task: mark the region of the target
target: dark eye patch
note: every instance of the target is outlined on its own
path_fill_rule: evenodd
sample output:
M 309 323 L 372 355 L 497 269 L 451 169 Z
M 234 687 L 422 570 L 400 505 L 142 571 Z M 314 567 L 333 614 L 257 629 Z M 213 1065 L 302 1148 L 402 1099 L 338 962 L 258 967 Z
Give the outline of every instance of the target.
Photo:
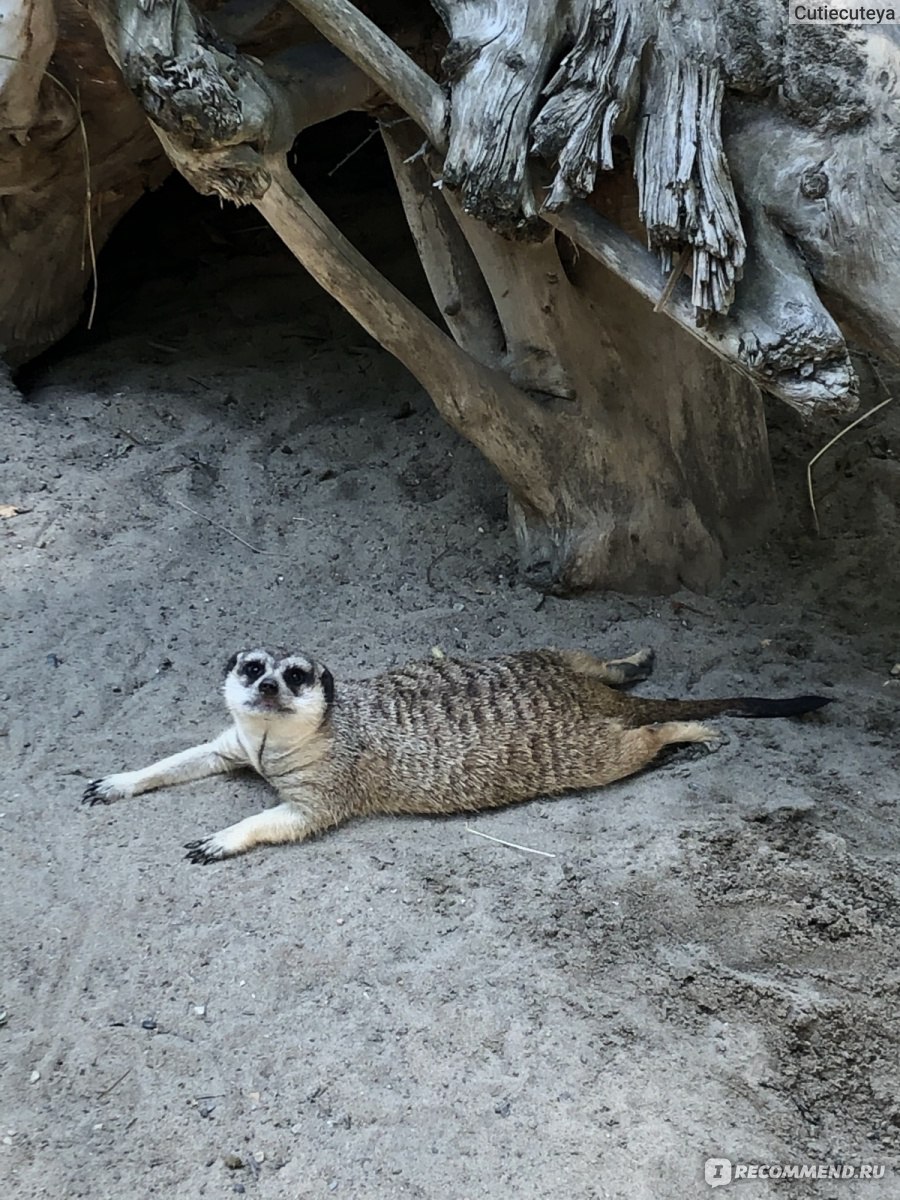
M 242 664 L 241 673 L 248 681 L 253 682 L 265 672 L 265 665 L 257 660 L 251 660 Z
M 285 683 L 292 692 L 296 694 L 300 690 L 307 685 L 310 680 L 311 676 L 309 672 L 297 666 L 290 666 L 283 673 L 283 678 Z

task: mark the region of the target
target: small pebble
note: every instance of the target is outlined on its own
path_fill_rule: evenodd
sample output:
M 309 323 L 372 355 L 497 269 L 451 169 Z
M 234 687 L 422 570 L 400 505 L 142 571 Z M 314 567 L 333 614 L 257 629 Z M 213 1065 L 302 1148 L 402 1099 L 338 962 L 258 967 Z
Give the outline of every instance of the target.
M 230 1153 L 225 1155 L 223 1161 L 227 1169 L 236 1170 L 243 1168 L 244 1162 L 241 1156 L 235 1153 Z
M 890 675 L 893 677 L 900 677 L 900 663 L 896 663 L 890 670 Z
M 265 1160 L 265 1153 L 261 1151 L 255 1152 L 253 1156 L 255 1161 L 259 1164 L 262 1164 Z
M 154 1030 L 157 1026 L 156 1020 L 148 1018 L 149 1019 L 144 1019 L 141 1023 L 141 1027 L 146 1030 Z
M 30 1082 L 35 1083 L 39 1081 L 41 1077 L 39 1070 L 33 1070 L 30 1075 Z
M 193 1005 L 193 1011 L 196 1016 L 201 1017 L 206 1014 L 206 1009 L 205 1005 Z

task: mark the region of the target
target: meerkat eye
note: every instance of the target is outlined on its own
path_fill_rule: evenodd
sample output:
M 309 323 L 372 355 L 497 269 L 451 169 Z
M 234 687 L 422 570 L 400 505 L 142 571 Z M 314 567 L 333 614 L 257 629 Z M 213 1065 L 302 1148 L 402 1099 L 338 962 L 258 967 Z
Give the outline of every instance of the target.
M 297 666 L 291 666 L 286 669 L 283 674 L 284 681 L 291 691 L 296 693 L 309 682 L 310 677 L 310 673 Z
M 263 664 L 257 660 L 252 660 L 243 664 L 242 669 L 243 675 L 251 682 L 255 681 L 263 674 L 265 669 Z

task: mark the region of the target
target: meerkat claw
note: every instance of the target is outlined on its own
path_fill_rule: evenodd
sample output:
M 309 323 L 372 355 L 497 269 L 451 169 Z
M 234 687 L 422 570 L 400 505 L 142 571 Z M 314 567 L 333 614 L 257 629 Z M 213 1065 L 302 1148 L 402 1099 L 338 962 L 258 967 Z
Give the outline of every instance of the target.
M 709 755 L 716 753 L 729 743 L 730 737 L 716 729 L 716 737 L 690 743 L 683 743 L 676 746 L 678 759 L 682 761 L 693 759 L 701 759 Z
M 184 857 L 192 863 L 205 865 L 219 861 L 226 857 L 225 851 L 221 847 L 216 846 L 212 838 L 204 838 L 187 843 L 184 848 L 190 852 Z
M 106 804 L 110 804 L 113 798 L 102 786 L 104 781 L 99 779 L 90 782 L 87 786 L 82 796 L 82 803 L 93 806 L 99 803 Z
M 701 744 L 707 753 L 715 753 L 730 743 L 731 739 L 728 734 L 719 729 L 715 729 L 716 734 L 715 738 Z
M 130 798 L 134 793 L 134 773 L 123 772 L 91 781 L 87 786 L 82 797 L 82 802 L 92 806 L 98 804 L 109 804 L 115 801 Z

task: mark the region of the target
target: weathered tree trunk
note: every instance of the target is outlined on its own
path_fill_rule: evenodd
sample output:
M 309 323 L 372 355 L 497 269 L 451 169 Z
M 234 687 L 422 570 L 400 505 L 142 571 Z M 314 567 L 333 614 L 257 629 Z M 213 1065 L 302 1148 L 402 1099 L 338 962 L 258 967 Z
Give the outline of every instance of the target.
M 552 404 L 554 420 L 545 446 L 555 456 L 557 505 L 550 519 L 512 497 L 510 507 L 528 580 L 544 590 L 570 590 L 597 586 L 648 592 L 666 591 L 681 585 L 703 591 L 719 580 L 725 557 L 754 541 L 766 530 L 773 513 L 774 495 L 765 423 L 759 390 L 689 339 L 621 281 L 585 257 L 571 259 L 557 286 L 557 309 L 564 331 L 558 343 L 558 356 L 568 364 L 573 399 Z
M 804 412 L 850 410 L 856 386 L 842 332 L 817 295 L 813 279 L 835 296 L 834 307 L 900 359 L 900 253 L 897 47 L 879 34 L 792 28 L 762 0 L 723 7 L 699 0 L 433 0 L 447 28 L 442 85 L 346 0 L 290 0 L 305 19 L 268 21 L 268 6 L 233 0 L 207 21 L 184 0 L 91 0 L 94 21 L 172 161 L 199 190 L 258 207 L 315 277 L 420 379 L 447 420 L 481 449 L 504 477 L 527 576 L 540 586 L 562 591 L 595 586 L 658 590 L 713 582 L 727 553 L 759 533 L 771 508 L 772 491 L 759 386 Z M 416 123 L 387 126 L 385 140 L 411 230 L 452 341 L 362 260 L 287 173 L 284 158 L 298 129 L 353 107 L 383 107 L 387 96 Z M 0 90 L 11 112 L 31 96 L 52 38 L 45 27 L 18 82 Z M 862 237 L 853 225 L 861 180 L 871 220 Z M 425 29 L 408 47 L 425 62 L 435 37 Z M 251 53 L 243 55 L 220 38 L 211 22 Z
M 109 58 L 102 37 L 75 0 L 19 0 L 9 14 L 0 15 L 0 157 L 0 354 L 14 366 L 53 344 L 75 324 L 83 308 L 85 287 L 94 273 L 94 258 L 119 219 L 145 190 L 159 183 L 172 170 L 143 114 Z
M 464 212 L 449 193 L 437 191 L 421 157 L 416 157 L 417 135 L 403 124 L 383 131 L 411 228 L 438 303 L 461 346 L 479 360 L 498 364 L 497 327 L 502 331 L 503 357 L 499 359 L 514 384 L 541 400 L 543 456 L 548 462 L 555 504 L 543 510 L 520 488 L 510 492 L 510 509 L 526 579 L 545 590 L 571 591 L 596 586 L 658 592 L 680 584 L 704 590 L 720 576 L 724 556 L 758 537 L 772 516 L 774 495 L 760 392 L 588 256 L 548 232 L 542 242 L 511 242 Z M 454 277 L 461 262 L 476 263 L 489 295 L 479 295 L 475 329 L 460 325 Z M 467 239 L 460 249 L 452 239 L 434 239 L 433 227 L 456 219 L 455 236 Z M 483 330 L 494 331 L 487 356 Z M 434 252 L 451 241 L 454 254 Z

